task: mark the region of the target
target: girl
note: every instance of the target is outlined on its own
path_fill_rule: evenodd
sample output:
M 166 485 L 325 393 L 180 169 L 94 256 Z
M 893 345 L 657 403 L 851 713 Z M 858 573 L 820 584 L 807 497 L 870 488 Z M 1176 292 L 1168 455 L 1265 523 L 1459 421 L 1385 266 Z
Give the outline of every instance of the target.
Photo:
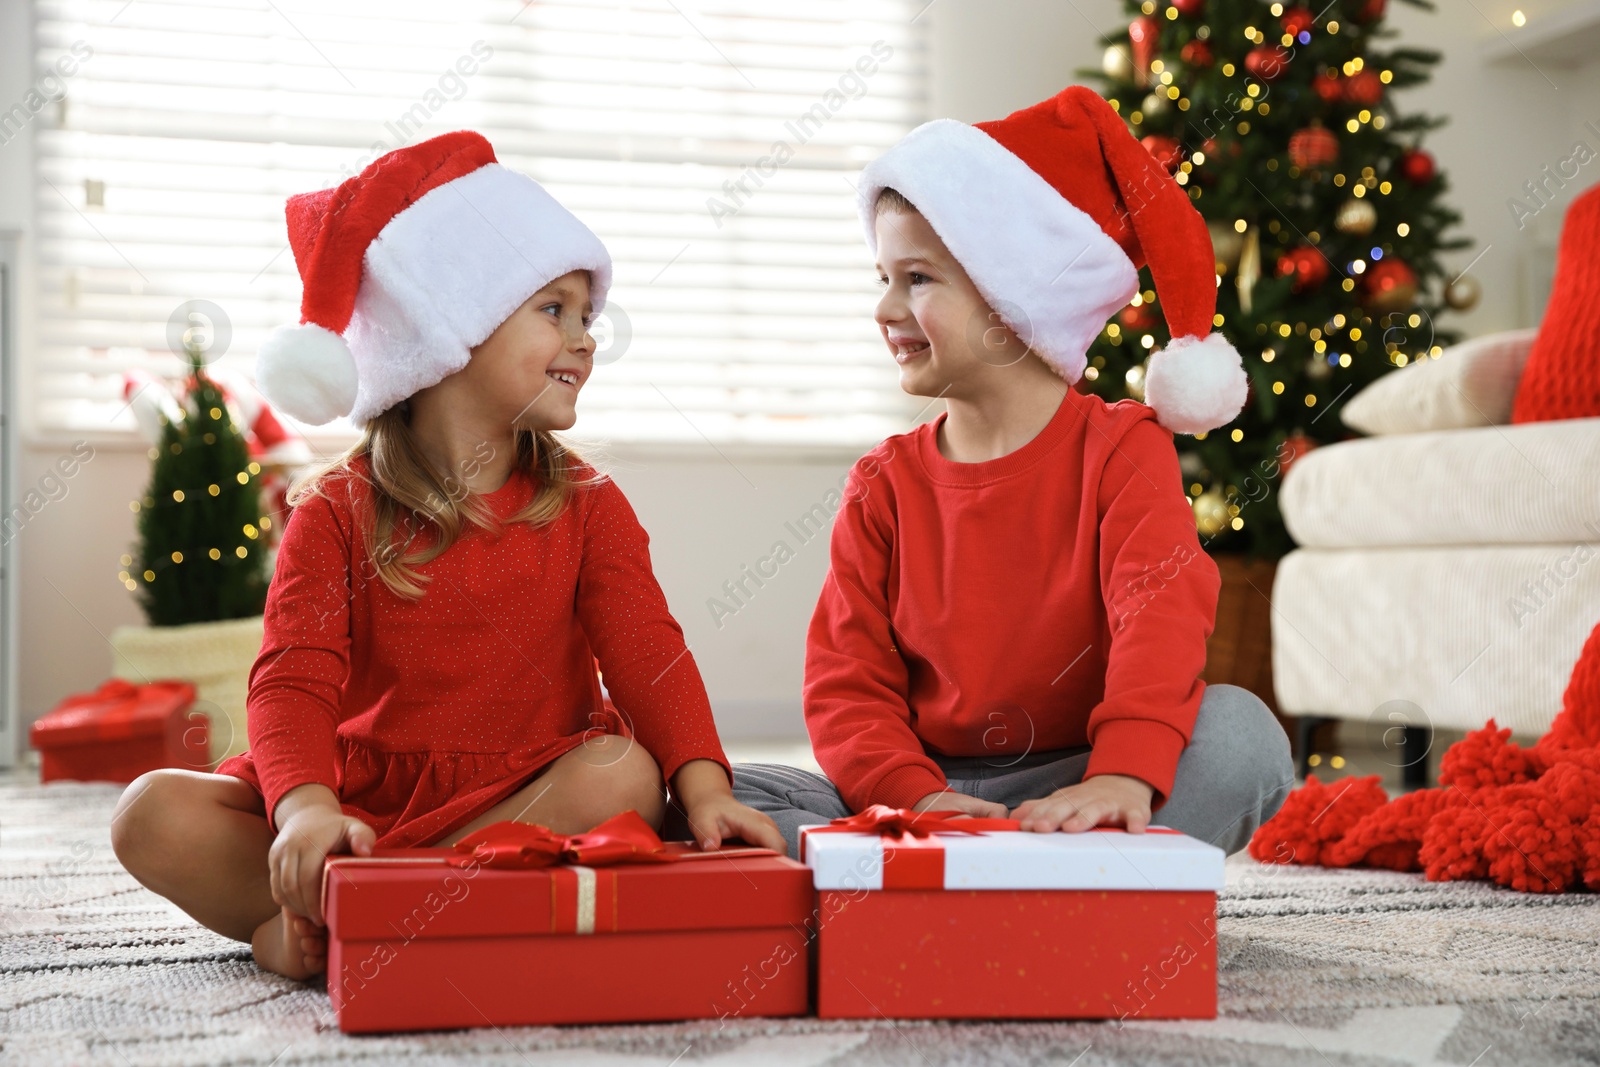
M 113 848 L 132 875 L 211 929 L 250 944 L 260 967 L 302 979 L 326 968 L 326 935 L 319 900 L 322 859 L 331 852 L 450 843 L 487 824 L 512 818 L 575 834 L 630 808 L 659 828 L 666 811 L 666 782 L 702 848 L 734 836 L 782 850 L 782 838 L 771 820 L 735 802 L 701 678 L 651 571 L 647 537 L 622 493 L 552 435 L 574 424 L 576 399 L 592 368 L 590 325 L 611 281 L 611 261 L 599 239 L 532 180 L 500 167 L 482 136 L 463 130 L 389 153 L 336 189 L 289 198 L 289 235 L 304 285 L 302 325 L 275 330 L 258 354 L 258 382 L 270 401 L 301 420 L 318 424 L 347 413 L 364 431 L 348 454 L 298 485 L 266 605 L 264 644 L 250 675 L 248 752 L 225 760 L 215 772 L 151 771 L 127 787 L 112 821 Z M 599 689 L 597 657 L 615 705 Z

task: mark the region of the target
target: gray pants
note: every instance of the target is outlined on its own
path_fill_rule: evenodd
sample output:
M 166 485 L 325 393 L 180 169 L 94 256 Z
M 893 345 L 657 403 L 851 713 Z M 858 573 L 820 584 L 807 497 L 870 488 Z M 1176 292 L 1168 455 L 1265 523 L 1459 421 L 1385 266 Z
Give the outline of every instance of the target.
M 1207 685 L 1191 738 L 1180 758 L 1171 794 L 1152 819 L 1152 824 L 1176 829 L 1233 853 L 1244 847 L 1258 826 L 1278 810 L 1293 785 L 1293 769 L 1287 737 L 1264 703 L 1250 691 L 1224 683 Z M 1030 753 L 1018 760 L 988 756 L 959 758 L 929 753 L 945 773 L 951 790 L 1011 808 L 1081 781 L 1089 760 L 1090 746 Z M 853 814 L 832 784 L 822 775 L 774 763 L 734 765 L 733 792 L 737 800 L 772 817 L 786 838 L 790 856 L 798 855 L 798 827 Z

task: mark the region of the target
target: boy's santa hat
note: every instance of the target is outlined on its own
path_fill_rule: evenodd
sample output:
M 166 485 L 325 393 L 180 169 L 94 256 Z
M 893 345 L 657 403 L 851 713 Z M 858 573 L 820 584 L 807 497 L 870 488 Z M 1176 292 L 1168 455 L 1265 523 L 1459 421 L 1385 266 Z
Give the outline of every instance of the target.
M 921 125 L 864 169 L 858 188 L 858 206 L 869 244 L 876 253 L 876 199 L 889 186 L 911 202 L 935 230 L 993 310 L 1070 385 L 1084 373 L 1087 348 L 1109 318 L 1138 292 L 1138 270 L 1148 262 L 1173 341 L 1150 356 L 1144 395 L 1163 426 L 1176 433 L 1196 434 L 1225 424 L 1239 414 L 1249 385 L 1238 353 L 1222 336 L 1212 334 L 1216 286 L 1214 253 L 1205 222 L 1167 170 L 1131 135 L 1120 116 L 1094 91 L 1073 85 L 1052 98 L 999 120 L 971 125 L 944 118 Z
M 456 131 L 387 153 L 338 187 L 289 197 L 286 209 L 290 242 L 303 285 L 300 325 L 277 327 L 258 349 L 257 386 L 275 408 L 303 422 L 320 425 L 346 414 L 359 425 L 466 366 L 471 352 L 535 292 L 565 272 L 588 270 L 593 312 L 600 313 L 612 278 L 612 260 L 598 237 L 531 178 L 500 166 L 488 141 L 475 131 Z

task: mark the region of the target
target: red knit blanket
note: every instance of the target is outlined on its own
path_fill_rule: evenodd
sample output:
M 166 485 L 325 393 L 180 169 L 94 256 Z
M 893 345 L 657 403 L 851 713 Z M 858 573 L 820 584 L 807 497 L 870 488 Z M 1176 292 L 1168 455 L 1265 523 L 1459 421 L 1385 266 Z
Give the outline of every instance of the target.
M 1526 893 L 1600 889 L 1600 629 L 1598 625 L 1586 641 L 1550 731 L 1531 747 L 1518 746 L 1492 719 L 1442 754 L 1438 788 L 1419 790 L 1390 801 L 1375 776 L 1324 783 L 1312 776 L 1254 836 L 1248 850 L 1258 861 L 1339 867 L 1362 866 L 1424 872 L 1430 881 L 1486 879 Z

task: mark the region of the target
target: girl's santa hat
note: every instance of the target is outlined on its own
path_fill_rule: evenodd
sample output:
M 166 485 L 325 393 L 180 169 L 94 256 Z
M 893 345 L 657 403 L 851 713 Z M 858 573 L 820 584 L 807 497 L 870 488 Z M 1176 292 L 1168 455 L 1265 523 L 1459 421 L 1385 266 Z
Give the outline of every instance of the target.
M 1120 116 L 1094 91 L 1073 85 L 1052 98 L 999 120 L 971 125 L 944 118 L 921 125 L 862 171 L 857 202 L 869 245 L 876 253 L 875 206 L 880 191 L 890 186 L 907 198 L 933 227 L 994 311 L 1070 385 L 1084 373 L 1087 348 L 1110 317 L 1138 292 L 1138 270 L 1148 262 L 1172 338 L 1170 345 L 1150 355 L 1144 395 L 1163 426 L 1176 433 L 1195 434 L 1225 425 L 1243 409 L 1248 383 L 1239 354 L 1223 337 L 1212 333 L 1216 286 L 1215 259 L 1206 223 L 1170 174 L 1129 132 Z
M 458 130 L 385 154 L 338 187 L 289 197 L 286 209 L 290 242 L 303 285 L 300 325 L 277 327 L 258 350 L 257 386 L 276 409 L 308 424 L 322 424 L 344 415 L 361 424 L 466 366 L 471 353 L 534 292 L 573 269 L 589 271 L 592 311 L 600 313 L 613 276 L 610 256 L 597 236 L 532 179 L 499 165 L 489 141 L 476 132 Z

